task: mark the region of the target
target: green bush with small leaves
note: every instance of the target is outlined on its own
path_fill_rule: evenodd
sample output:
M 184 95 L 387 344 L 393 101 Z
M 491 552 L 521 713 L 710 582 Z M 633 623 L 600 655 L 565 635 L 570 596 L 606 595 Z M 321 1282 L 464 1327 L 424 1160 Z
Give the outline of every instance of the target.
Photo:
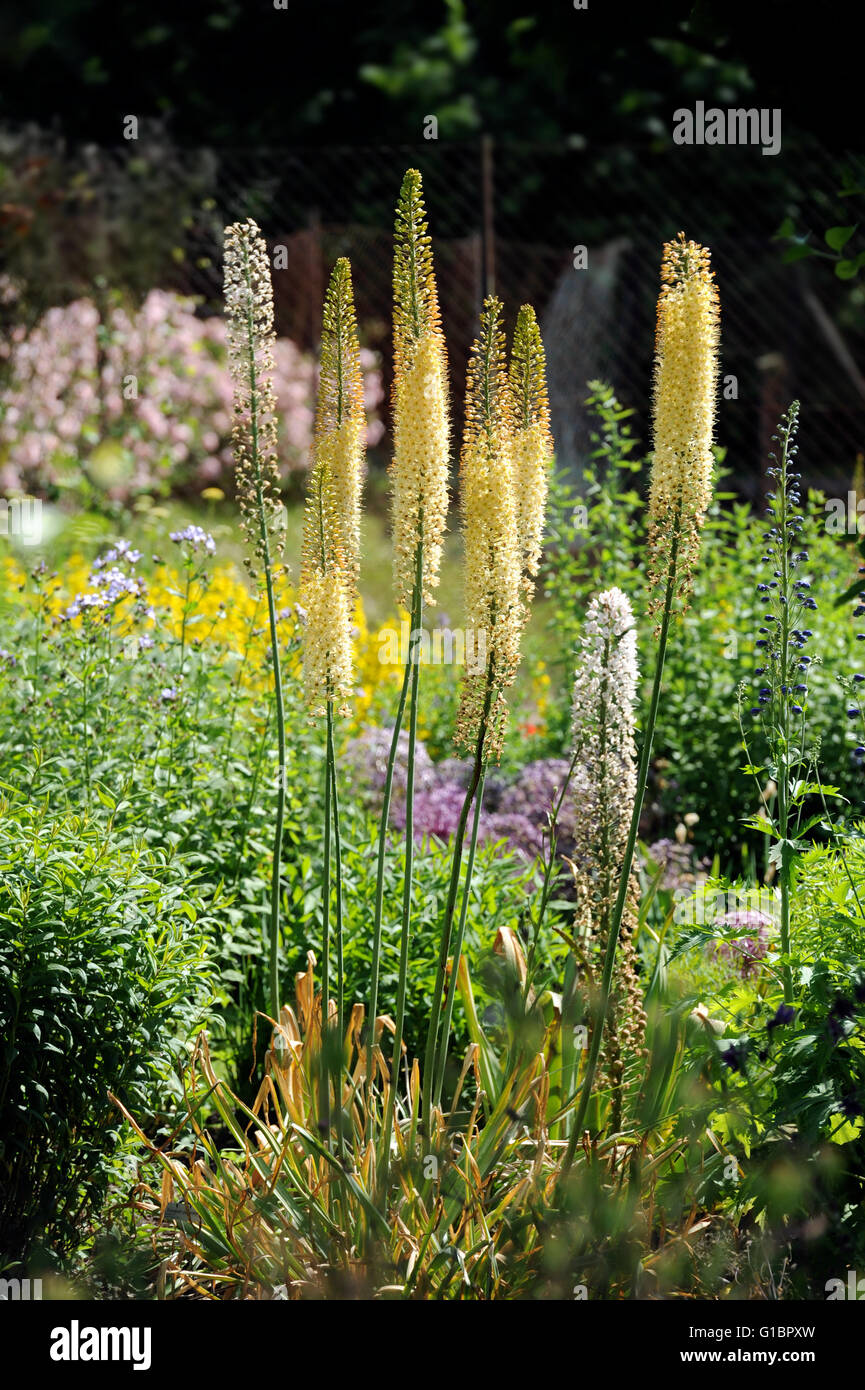
M 144 1116 L 156 1130 L 172 1077 L 183 1066 L 187 1039 L 204 1016 L 211 994 L 200 896 L 183 865 L 166 852 L 146 849 L 136 835 L 74 813 L 53 814 L 48 803 L 0 806 L 0 1212 L 0 1256 L 17 1261 L 39 1246 L 62 1255 L 74 1248 L 107 1194 L 124 1123 L 112 1096 Z

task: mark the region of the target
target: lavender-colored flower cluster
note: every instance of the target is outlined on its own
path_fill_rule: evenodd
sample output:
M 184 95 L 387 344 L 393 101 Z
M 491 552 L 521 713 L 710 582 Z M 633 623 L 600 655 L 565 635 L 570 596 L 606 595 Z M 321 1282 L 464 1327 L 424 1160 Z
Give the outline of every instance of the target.
M 119 539 L 105 553 L 94 560 L 92 567 L 92 574 L 108 566 L 113 566 L 119 563 L 126 563 L 133 566 L 141 559 L 141 552 L 133 548 L 127 540 Z
M 216 549 L 213 537 L 198 525 L 190 524 L 183 529 L 169 533 L 170 539 L 178 544 L 188 544 L 192 551 L 197 552 L 200 547 L 209 554 L 214 554 Z
M 764 914 L 754 909 L 742 909 L 729 912 L 721 919 L 721 925 L 734 932 L 749 931 L 749 935 L 715 943 L 713 950 L 716 956 L 734 965 L 742 979 L 748 979 L 756 973 L 759 963 L 767 954 L 769 947 L 769 930 L 772 920 Z
M 146 604 L 147 584 L 142 576 L 126 573 L 120 566 L 121 562 L 133 567 L 142 556 L 124 540 L 119 540 L 93 562 L 89 579 L 90 588 L 77 594 L 61 615 L 64 620 L 72 620 L 88 610 L 107 609 L 114 607 L 124 596 L 131 596 L 140 603 Z M 145 616 L 151 619 L 155 617 L 153 607 L 145 606 Z
M 514 784 L 507 789 L 506 797 L 508 814 L 520 816 L 543 830 L 557 805 L 568 774 L 569 764 L 565 759 L 548 758 L 533 761 L 523 766 Z M 557 820 L 557 837 L 561 848 L 573 842 L 575 830 L 577 809 L 574 797 L 564 796 Z
M 567 761 L 547 758 L 525 766 L 513 782 L 506 784 L 490 778 L 479 823 L 479 839 L 490 843 L 504 840 L 509 848 L 531 861 L 544 850 L 544 834 L 568 770 Z M 419 841 L 431 835 L 446 841 L 456 833 L 471 770 L 470 763 L 453 757 L 434 765 L 422 740 L 418 742 L 416 751 L 414 813 L 414 835 Z M 369 808 L 377 811 L 381 808 L 392 730 L 370 727 L 347 745 L 343 758 L 347 776 L 360 788 Z M 401 732 L 394 772 L 391 811 L 392 824 L 398 831 L 405 827 L 405 808 L 407 733 Z M 562 805 L 559 850 L 566 853 L 573 836 L 574 810 Z
M 669 838 L 663 838 L 649 845 L 649 854 L 655 862 L 664 868 L 660 886 L 665 890 L 674 891 L 690 891 L 710 866 L 708 859 L 698 860 L 694 846 L 687 842 L 683 843 Z
M 454 781 L 434 781 L 432 786 L 415 794 L 413 811 L 415 834 L 419 840 L 432 835 L 444 841 L 455 835 L 465 796 L 465 788 Z M 403 798 L 394 819 L 402 829 L 405 823 L 405 803 Z
M 507 847 L 531 861 L 544 852 L 544 840 L 543 827 L 536 819 L 532 820 L 526 814 L 501 812 L 482 813 L 479 824 L 479 839 L 491 842 L 506 841 Z
M 342 763 L 346 770 L 346 776 L 372 809 L 378 810 L 382 804 L 388 759 L 393 735 L 393 728 L 367 727 L 359 736 L 350 740 L 344 751 Z M 403 825 L 407 770 L 408 734 L 404 729 L 399 736 L 392 786 L 392 810 L 396 818 L 402 805 Z M 425 745 L 418 739 L 415 757 L 415 795 L 431 789 L 434 782 L 433 764 Z

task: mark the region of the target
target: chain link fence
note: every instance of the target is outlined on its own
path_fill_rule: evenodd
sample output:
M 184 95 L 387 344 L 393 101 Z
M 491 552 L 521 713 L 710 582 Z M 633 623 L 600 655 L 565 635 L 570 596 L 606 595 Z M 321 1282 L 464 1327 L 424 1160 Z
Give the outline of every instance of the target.
M 316 350 L 325 280 L 336 256 L 352 261 L 362 341 L 380 354 L 386 387 L 390 381 L 391 248 L 393 208 L 405 167 L 421 168 L 435 253 L 458 424 L 468 354 L 483 297 L 494 292 L 504 300 L 509 325 L 523 301 L 536 305 L 547 349 L 554 429 L 560 462 L 577 476 L 589 442 L 584 403 L 588 380 L 603 378 L 636 413 L 635 431 L 648 438 L 655 303 L 662 242 L 680 230 L 711 246 L 721 296 L 724 392 L 717 433 L 738 490 L 757 500 L 763 486 L 766 454 L 777 417 L 794 396 L 802 399 L 801 461 L 808 481 L 840 496 L 851 484 L 858 454 L 865 453 L 865 319 L 861 289 L 837 280 L 823 261 L 784 265 L 773 233 L 785 216 L 806 204 L 818 220 L 837 192 L 838 162 L 813 145 L 766 159 L 755 149 L 659 149 L 598 151 L 481 141 L 368 148 L 186 150 L 151 144 L 73 150 L 39 132 L 20 132 L 0 140 L 0 244 L 6 269 L 24 288 L 19 297 L 0 306 L 6 329 L 22 318 L 33 323 L 47 307 L 106 285 L 140 295 L 156 285 L 198 297 L 203 315 L 221 307 L 221 233 L 225 223 L 252 215 L 260 223 L 273 253 L 277 330 L 305 350 Z

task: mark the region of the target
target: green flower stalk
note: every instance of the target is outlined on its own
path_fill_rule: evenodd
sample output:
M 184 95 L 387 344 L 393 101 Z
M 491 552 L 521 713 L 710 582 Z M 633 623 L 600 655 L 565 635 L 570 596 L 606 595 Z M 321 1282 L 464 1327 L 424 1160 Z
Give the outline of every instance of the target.
M 340 1152 L 342 1148 L 341 1053 L 344 1026 L 341 850 L 334 738 L 334 708 L 346 714 L 353 681 L 351 626 L 359 564 L 360 502 L 364 453 L 365 419 L 360 355 L 349 262 L 344 257 L 335 264 L 327 290 L 323 314 L 320 371 L 312 461 L 304 520 L 299 600 L 306 613 L 302 655 L 305 697 L 312 716 L 326 716 L 326 757 L 323 895 L 322 1038 L 326 1066 L 333 1069 Z M 335 857 L 336 936 L 336 1043 L 330 1036 L 330 956 L 331 832 Z
M 273 1019 L 279 1018 L 279 929 L 281 854 L 285 807 L 286 753 L 284 706 L 274 588 L 275 562 L 282 554 L 280 484 L 277 457 L 276 403 L 273 385 L 274 318 L 270 267 L 265 243 L 256 223 L 251 220 L 226 227 L 224 246 L 224 292 L 227 320 L 228 358 L 234 393 L 233 444 L 241 525 L 251 548 L 245 562 L 252 576 L 259 580 L 263 576 L 268 608 L 277 722 L 278 781 L 269 918 L 270 1009 Z
M 379 838 L 373 929 L 371 979 L 367 1026 L 366 1121 L 371 1120 L 372 1052 L 378 1004 L 381 954 L 386 841 L 395 759 L 409 695 L 410 715 L 407 761 L 405 842 L 406 846 L 398 986 L 391 1084 L 382 1134 L 382 1163 L 386 1170 L 401 1057 L 406 1002 L 413 863 L 413 799 L 421 629 L 424 603 L 433 603 L 438 580 L 448 502 L 449 424 L 447 390 L 447 364 L 420 173 L 410 168 L 404 178 L 395 215 L 394 268 L 394 455 L 390 471 L 394 544 L 394 588 L 396 603 L 411 613 L 410 641 L 387 765 Z
M 654 449 L 649 506 L 649 577 L 652 609 L 660 612 L 657 653 L 649 711 L 644 733 L 630 824 L 622 860 L 616 900 L 610 918 L 600 986 L 594 1010 L 589 1052 L 563 1171 L 570 1169 L 580 1140 L 595 1080 L 605 1027 L 610 1010 L 612 984 L 621 927 L 631 889 L 631 874 L 659 704 L 669 626 L 675 605 L 682 611 L 687 603 L 693 568 L 699 556 L 700 533 L 711 496 L 713 433 L 717 392 L 719 326 L 718 295 L 707 249 L 685 240 L 682 232 L 676 240 L 665 244 L 661 272 L 662 285 L 658 302 L 654 383 Z
M 793 1004 L 794 990 L 790 958 L 791 893 L 805 785 L 824 794 L 815 766 L 812 778 L 808 776 L 810 757 L 806 745 L 808 678 L 812 658 L 805 653 L 811 634 L 808 615 L 817 609 L 810 582 L 800 572 L 809 552 L 800 548 L 804 518 L 801 511 L 800 475 L 794 468 L 800 403 L 793 402 L 772 438 L 780 453 L 771 452 L 772 465 L 768 471 L 774 490 L 769 495 L 770 505 L 764 562 L 767 566 L 765 581 L 757 585 L 757 596 L 763 607 L 763 621 L 756 644 L 763 664 L 757 673 L 763 681 L 751 716 L 759 717 L 768 750 L 767 772 L 777 786 L 777 816 L 772 829 L 776 841 L 769 858 L 777 866 L 780 891 L 780 922 L 781 970 L 785 1005 Z M 743 742 L 753 769 L 749 737 L 743 728 Z M 762 828 L 767 824 L 767 816 L 758 818 Z

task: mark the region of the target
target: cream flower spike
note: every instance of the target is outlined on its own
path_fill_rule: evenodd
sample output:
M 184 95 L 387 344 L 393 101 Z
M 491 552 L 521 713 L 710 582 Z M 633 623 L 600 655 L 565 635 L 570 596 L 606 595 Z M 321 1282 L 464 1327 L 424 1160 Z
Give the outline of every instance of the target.
M 397 604 L 410 611 L 415 580 L 418 542 L 423 543 L 423 599 L 432 605 L 438 582 L 448 506 L 449 426 L 446 351 L 439 310 L 420 174 L 412 168 L 404 177 L 396 212 L 394 267 L 394 372 L 393 405 L 395 448 L 390 472 L 393 498 L 394 565 L 394 590 Z
M 686 598 L 700 547 L 700 533 L 711 498 L 713 467 L 712 441 L 716 409 L 720 320 L 719 301 L 708 249 L 687 240 L 681 232 L 676 240 L 665 244 L 661 270 L 662 288 L 658 299 L 654 380 L 654 453 L 649 504 L 651 572 L 654 583 L 662 589 L 674 554 L 680 594 Z
M 228 363 L 234 391 L 234 419 L 232 436 L 241 524 L 253 554 L 245 562 L 251 573 L 282 552 L 282 534 L 276 522 L 280 509 L 276 405 L 273 383 L 275 339 L 272 286 L 266 244 L 255 221 L 251 220 L 226 227 L 224 247 L 224 291 L 227 327 Z

